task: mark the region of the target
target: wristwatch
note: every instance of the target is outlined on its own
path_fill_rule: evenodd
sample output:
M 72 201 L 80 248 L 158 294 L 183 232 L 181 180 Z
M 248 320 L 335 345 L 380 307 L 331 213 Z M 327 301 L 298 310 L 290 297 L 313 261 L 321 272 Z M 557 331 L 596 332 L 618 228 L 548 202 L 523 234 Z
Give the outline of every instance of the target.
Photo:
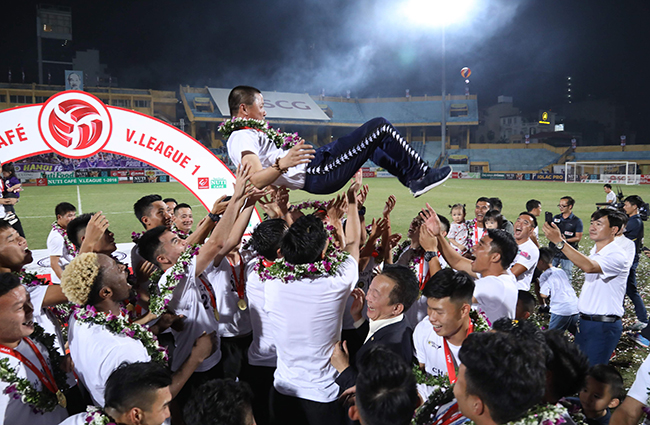
M 208 215 L 209 218 L 215 223 L 217 223 L 220 219 L 221 217 L 218 215 L 210 212 Z
M 564 240 L 560 241 L 560 242 L 556 244 L 556 248 L 559 250 L 562 250 L 565 245 L 566 241 Z
M 426 251 L 424 255 L 424 259 L 427 263 L 428 262 L 433 259 L 433 258 L 438 256 L 437 252 L 431 251 Z

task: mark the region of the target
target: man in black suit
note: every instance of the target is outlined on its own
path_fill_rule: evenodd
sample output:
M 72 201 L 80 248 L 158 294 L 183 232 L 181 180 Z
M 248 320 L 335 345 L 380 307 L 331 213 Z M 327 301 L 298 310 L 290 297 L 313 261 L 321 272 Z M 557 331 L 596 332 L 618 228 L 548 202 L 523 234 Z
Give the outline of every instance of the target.
M 366 353 L 375 345 L 381 345 L 398 354 L 410 365 L 413 360 L 413 343 L 412 338 L 413 328 L 404 314 L 419 297 L 419 288 L 416 276 L 409 267 L 400 265 L 386 265 L 382 273 L 374 278 L 369 288 L 367 296 L 367 315 L 369 320 L 365 320 L 361 314 L 364 302 L 364 295 L 362 290 L 355 289 L 352 294 L 355 298 L 351 311 L 359 335 L 364 342 L 356 355 L 356 362 L 351 362 L 348 352 L 346 343 L 336 342 L 331 359 L 332 364 L 340 374 L 336 380 L 341 392 L 355 385 L 357 373 L 356 366 Z

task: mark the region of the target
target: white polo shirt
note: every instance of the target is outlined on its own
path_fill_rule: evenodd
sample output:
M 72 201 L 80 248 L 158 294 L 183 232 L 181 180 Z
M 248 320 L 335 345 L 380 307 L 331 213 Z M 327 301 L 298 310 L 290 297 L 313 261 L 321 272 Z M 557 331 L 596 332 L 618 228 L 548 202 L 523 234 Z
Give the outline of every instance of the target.
M 619 245 L 615 243 L 609 243 L 599 251 L 595 253 L 596 245 L 592 249 L 590 259 L 597 262 L 600 266 L 602 273 L 585 273 L 585 279 L 578 302 L 578 308 L 581 313 L 593 315 L 615 315 L 620 317 L 624 315 L 623 303 L 625 295 L 629 270 L 626 266 L 628 261 L 626 253 L 620 249 Z
M 122 363 L 149 362 L 151 358 L 143 344 L 139 340 L 123 335 L 114 334 L 104 326 L 76 321 L 73 316 L 69 323 L 69 346 L 76 373 L 90 393 L 95 405 L 99 407 L 104 407 L 104 394 L 106 382 L 112 372 Z
M 237 284 L 238 280 L 243 278 L 244 292 L 244 299 L 247 303 L 246 290 L 246 275 L 243 264 L 243 259 L 237 264 L 231 265 L 228 258 L 224 257 L 220 264 L 214 267 L 210 267 L 204 274 L 208 279 L 211 284 L 216 296 L 217 311 L 219 312 L 219 335 L 222 337 L 232 337 L 249 334 L 252 330 L 251 326 L 250 311 L 249 309 L 242 310 L 237 306 L 240 299 L 237 290 Z
M 510 269 L 516 264 L 520 264 L 528 270 L 516 277 L 518 291 L 521 290 L 529 291 L 532 279 L 539 257 L 539 248 L 534 244 L 530 238 L 525 241 L 525 242 L 518 246 L 518 253 L 510 267 Z
M 3 393 L 9 385 L 5 382 L 0 380 L 0 423 L 7 424 L 13 424 L 46 425 L 57 424 L 64 420 L 68 415 L 67 410 L 58 405 L 52 412 L 38 413 L 34 413 L 30 406 L 22 403 L 20 399 L 15 399 L 10 395 Z M 43 385 L 38 377 L 26 366 L 14 357 L 0 352 L 0 359 L 9 359 L 9 365 L 16 373 L 18 377 L 26 379 L 31 382 L 33 387 L 38 391 L 43 390 Z M 40 362 L 30 346 L 22 340 L 15 349 L 35 365 L 34 366 L 43 373 L 45 372 L 42 367 Z M 35 344 L 52 371 L 49 356 L 47 350 L 39 343 L 32 340 Z
M 578 299 L 574 290 L 570 283 L 566 274 L 562 269 L 555 267 L 551 267 L 543 272 L 539 279 L 540 283 L 540 294 L 551 297 L 550 306 L 550 313 L 563 316 L 570 316 L 578 313 Z
M 251 326 L 253 334 L 253 338 L 248 350 L 248 360 L 251 365 L 257 366 L 276 367 L 277 359 L 276 349 L 271 328 L 272 326 L 271 319 L 268 312 L 264 310 L 265 301 L 264 292 L 265 284 L 261 280 L 258 273 L 254 268 L 258 261 L 257 257 L 254 257 L 247 262 L 245 269 L 247 277 L 247 284 L 246 291 L 248 299 L 248 306 L 250 313 Z
M 435 376 L 448 374 L 444 348 L 443 337 L 439 336 L 434 330 L 433 326 L 428 318 L 424 318 L 416 327 L 413 334 L 413 340 L 418 362 L 425 365 L 425 371 L 430 374 Z M 460 361 L 458 354 L 460 347 L 449 343 L 449 348 L 454 358 L 456 365 L 460 365 Z
M 58 256 L 59 260 L 58 263 L 62 270 L 71 262 L 74 257 L 67 249 L 63 236 L 56 230 L 52 229 L 49 234 L 47 240 L 47 248 L 49 256 Z M 52 283 L 60 284 L 60 278 L 52 271 L 51 278 Z
M 282 394 L 323 403 L 333 402 L 338 398 L 339 387 L 335 382 L 337 372 L 330 362 L 334 343 L 340 339 L 343 311 L 347 299 L 358 280 L 358 262 L 349 255 L 339 267 L 335 275 L 311 279 L 303 279 L 285 284 L 279 280 L 269 280 L 264 282 L 265 296 L 265 310 L 269 312 L 272 323 L 272 331 L 276 344 L 278 359 L 274 382 L 275 389 Z
M 484 312 L 490 322 L 493 323 L 497 320 L 503 317 L 507 317 L 511 319 L 515 318 L 517 299 L 518 301 L 518 291 L 516 281 L 514 277 L 511 273 L 506 272 L 498 276 L 493 276 L 481 277 L 475 281 L 474 297 L 477 301 L 474 307 Z
M 644 361 L 638 370 L 635 380 L 631 388 L 627 391 L 627 396 L 632 398 L 638 401 L 648 407 L 648 388 L 650 388 L 650 354 Z

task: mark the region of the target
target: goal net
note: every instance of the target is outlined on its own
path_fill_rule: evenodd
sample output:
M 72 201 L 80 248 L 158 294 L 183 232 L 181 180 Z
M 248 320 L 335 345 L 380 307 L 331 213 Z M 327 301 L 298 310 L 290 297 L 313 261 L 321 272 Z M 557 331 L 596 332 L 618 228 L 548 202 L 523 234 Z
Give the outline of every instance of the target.
M 639 184 L 641 176 L 637 174 L 637 165 L 635 162 L 621 161 L 579 162 L 566 162 L 565 167 L 565 182 L 570 183 L 596 183 L 627 184 L 625 185 Z

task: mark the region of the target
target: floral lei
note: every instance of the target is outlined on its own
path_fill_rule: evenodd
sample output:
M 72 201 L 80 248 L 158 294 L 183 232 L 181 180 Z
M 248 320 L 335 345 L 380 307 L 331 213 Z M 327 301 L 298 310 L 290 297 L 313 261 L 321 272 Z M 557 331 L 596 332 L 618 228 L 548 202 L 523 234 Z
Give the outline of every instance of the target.
M 137 243 L 142 236 L 143 236 L 145 232 L 132 232 L 131 237 L 133 242 L 137 244 Z
M 197 255 L 201 245 L 195 244 L 188 247 L 180 256 L 175 264 L 170 269 L 165 282 L 159 282 L 160 277 L 153 275 L 150 279 L 150 284 L 149 288 L 150 292 L 149 310 L 157 316 L 160 316 L 171 300 L 174 291 L 179 281 L 183 279 L 187 272 L 186 268 L 190 264 L 191 258 Z
M 294 265 L 287 262 L 283 258 L 279 258 L 272 262 L 260 256 L 258 262 L 254 265 L 254 270 L 258 272 L 259 276 L 262 281 L 273 279 L 280 279 L 284 284 L 296 280 L 300 280 L 304 278 L 315 278 L 324 275 L 334 275 L 343 261 L 348 257 L 349 253 L 339 250 L 330 242 L 325 254 L 325 258 L 314 263 Z
M 126 315 L 116 315 L 109 313 L 98 312 L 93 306 L 86 306 L 85 308 L 81 307 L 77 307 L 74 312 L 74 316 L 76 320 L 82 323 L 90 323 L 105 327 L 112 333 L 118 335 L 125 335 L 141 342 L 147 351 L 153 361 L 166 365 L 168 360 L 167 352 L 165 348 L 160 346 L 155 335 L 142 326 L 136 323 L 130 323 Z
M 95 406 L 88 406 L 86 410 L 86 417 L 84 421 L 86 425 L 116 425 L 118 424 L 114 421 L 100 409 Z
M 70 303 L 63 303 L 48 307 L 47 307 L 57 318 L 61 325 L 61 331 L 66 342 L 67 340 L 67 324 L 72 313 L 72 309 L 73 305 Z M 21 280 L 21 284 L 27 288 L 38 286 L 45 286 L 50 285 L 48 281 L 42 278 L 40 278 L 34 273 L 30 273 L 23 270 L 19 273 L 16 273 Z
M 526 412 L 525 416 L 515 421 L 508 422 L 507 425 L 557 425 L 566 423 L 565 415 L 567 415 L 567 409 L 560 405 L 535 405 Z M 472 421 L 471 421 L 467 424 L 474 425 L 476 424 Z
M 235 117 L 221 123 L 218 129 L 225 139 L 227 138 L 235 131 L 248 128 L 256 130 L 266 134 L 269 140 L 274 143 L 276 147 L 285 150 L 289 149 L 295 145 L 300 139 L 297 133 L 282 133 L 275 130 L 270 127 L 269 123 L 263 120 L 259 120 L 248 118 Z
M 321 209 L 325 209 L 326 211 L 329 204 L 329 202 L 327 202 L 315 200 L 316 201 L 305 201 L 301 203 L 295 205 L 291 205 L 289 209 L 299 211 L 306 208 L 312 208 L 316 210 Z
M 36 390 L 28 379 L 19 377 L 14 369 L 10 367 L 8 358 L 0 359 L 0 380 L 9 384 L 3 393 L 15 399 L 20 399 L 22 403 L 31 406 L 35 413 L 52 412 L 58 405 L 59 407 L 57 396 L 45 387 L 40 391 Z M 69 387 L 67 383 L 67 376 L 59 367 L 61 356 L 54 346 L 55 336 L 45 332 L 38 324 L 34 324 L 34 330 L 29 338 L 34 341 L 38 342 L 45 347 L 48 353 L 53 375 L 58 388 L 62 392 L 66 392 Z
M 57 221 L 52 222 L 52 228 L 56 231 L 63 237 L 65 246 L 71 256 L 75 257 L 77 254 L 77 250 L 70 240 L 65 229 L 64 229 L 59 225 Z
M 180 229 L 175 225 L 177 224 L 172 224 L 171 228 L 170 230 L 174 233 L 178 235 L 181 239 L 187 239 L 192 232 L 193 231 L 186 232 Z

